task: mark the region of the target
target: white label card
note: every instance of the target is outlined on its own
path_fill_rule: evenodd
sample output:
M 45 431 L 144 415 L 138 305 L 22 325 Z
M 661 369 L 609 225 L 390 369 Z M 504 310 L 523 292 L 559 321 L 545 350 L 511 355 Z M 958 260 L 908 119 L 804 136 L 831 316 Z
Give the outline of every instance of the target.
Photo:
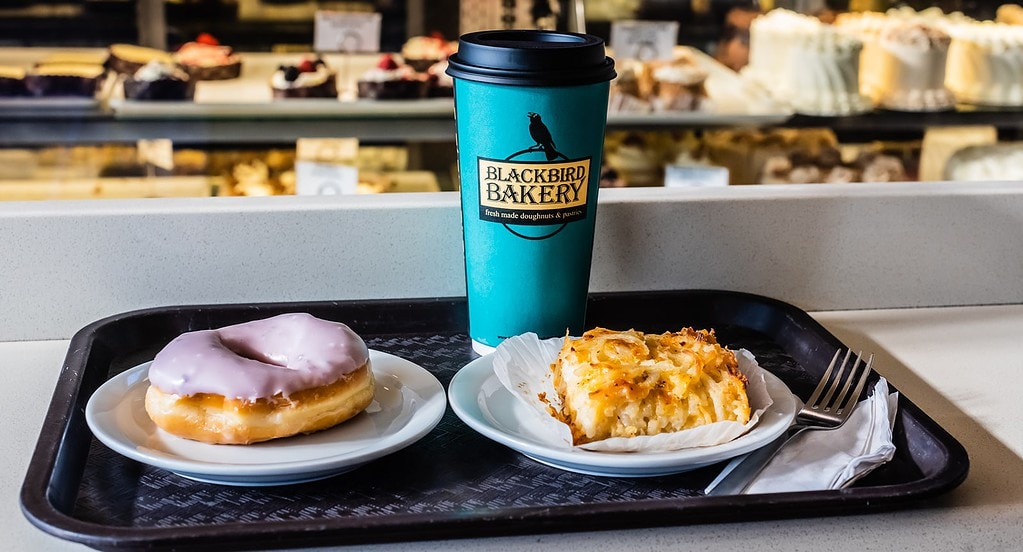
M 665 187 L 720 187 L 729 185 L 729 172 L 727 168 L 721 167 L 715 167 L 667 165 L 665 171 Z
M 295 167 L 296 179 L 296 195 L 332 195 L 353 194 L 357 193 L 358 185 L 358 169 L 354 166 L 307 161 L 296 161 Z
M 171 139 L 144 139 L 137 141 L 137 153 L 138 161 L 143 165 L 170 171 L 174 169 L 173 154 L 173 146 Z
M 616 58 L 624 59 L 649 60 L 673 60 L 675 46 L 677 42 L 679 23 L 675 21 L 614 21 L 611 26 L 610 45 Z
M 356 13 L 320 10 L 315 13 L 314 26 L 314 50 L 318 52 L 339 52 L 352 53 L 359 52 L 370 53 L 379 52 L 380 48 L 381 23 L 382 19 L 381 13 Z

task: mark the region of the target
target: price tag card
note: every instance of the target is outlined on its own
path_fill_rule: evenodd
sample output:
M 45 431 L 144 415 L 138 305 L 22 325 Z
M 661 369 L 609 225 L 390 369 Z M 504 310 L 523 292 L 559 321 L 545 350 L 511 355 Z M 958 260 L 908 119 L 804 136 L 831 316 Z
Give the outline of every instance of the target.
M 314 50 L 320 52 L 343 52 L 347 53 L 366 52 L 371 53 L 380 51 L 380 38 L 382 17 L 380 13 L 356 13 L 320 10 L 315 13 L 314 24 Z
M 173 170 L 174 166 L 173 157 L 173 145 L 170 139 L 145 139 L 137 141 L 137 156 L 139 163 L 147 167 L 169 171 Z
M 334 195 L 353 194 L 357 193 L 358 183 L 358 169 L 353 166 L 307 161 L 296 161 L 295 166 L 296 188 L 296 195 Z
M 359 141 L 355 138 L 299 138 L 296 143 L 296 162 L 295 166 L 297 195 L 336 195 L 357 193 L 358 181 L 358 170 L 355 164 L 357 160 Z
M 727 168 L 721 167 L 667 165 L 665 169 L 665 187 L 720 187 L 729 185 L 729 172 Z
M 613 21 L 611 27 L 610 44 L 615 56 L 620 59 L 653 60 L 671 60 L 677 40 L 679 25 L 678 21 Z

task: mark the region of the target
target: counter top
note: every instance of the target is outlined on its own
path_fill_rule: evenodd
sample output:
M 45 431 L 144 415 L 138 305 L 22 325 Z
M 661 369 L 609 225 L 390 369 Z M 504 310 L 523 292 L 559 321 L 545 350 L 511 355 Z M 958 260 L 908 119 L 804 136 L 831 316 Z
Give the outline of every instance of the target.
M 1023 534 L 1023 428 L 1016 422 L 1023 385 L 1023 305 L 986 306 L 813 312 L 813 316 L 849 346 L 876 352 L 876 369 L 962 443 L 971 455 L 971 472 L 962 486 L 924 505 L 884 514 L 655 528 L 630 531 L 593 532 L 363 546 L 360 550 L 398 551 L 445 550 L 647 550 L 740 550 L 754 547 L 761 552 L 816 549 L 828 542 L 828 550 L 847 551 L 884 550 L 1017 550 Z M 0 342 L 0 352 L 6 377 L 14 384 L 4 405 L 2 432 L 7 444 L 0 453 L 3 468 L 0 483 L 4 497 L 0 526 L 10 550 L 83 550 L 82 546 L 52 537 L 31 526 L 18 509 L 16 498 L 68 345 L 66 340 Z

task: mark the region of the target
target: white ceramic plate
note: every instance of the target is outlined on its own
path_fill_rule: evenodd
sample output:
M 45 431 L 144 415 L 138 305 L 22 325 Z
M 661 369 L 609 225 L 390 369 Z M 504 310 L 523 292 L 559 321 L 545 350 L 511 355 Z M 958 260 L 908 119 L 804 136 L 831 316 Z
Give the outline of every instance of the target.
M 774 401 L 753 429 L 732 441 L 712 447 L 693 448 L 660 453 L 619 453 L 590 451 L 578 448 L 559 447 L 548 443 L 531 430 L 538 415 L 503 386 L 493 372 L 493 355 L 487 355 L 468 364 L 455 375 L 448 388 L 449 401 L 456 415 L 476 431 L 537 461 L 560 469 L 592 475 L 622 477 L 643 477 L 667 475 L 689 471 L 740 455 L 765 445 L 785 431 L 792 421 L 797 409 L 797 401 L 782 381 L 765 371 L 764 375 L 768 392 Z
M 363 413 L 333 428 L 311 434 L 247 445 L 212 445 L 176 437 L 157 428 L 145 412 L 144 397 L 148 384 L 148 362 L 109 379 L 93 394 L 86 407 L 86 421 L 97 439 L 115 451 L 134 460 L 170 471 L 191 479 L 218 484 L 244 486 L 282 485 L 317 480 L 348 471 L 414 443 L 432 430 L 442 418 L 446 405 L 444 389 L 434 376 L 418 365 L 387 353 L 371 350 L 370 359 L 377 385 L 375 400 Z

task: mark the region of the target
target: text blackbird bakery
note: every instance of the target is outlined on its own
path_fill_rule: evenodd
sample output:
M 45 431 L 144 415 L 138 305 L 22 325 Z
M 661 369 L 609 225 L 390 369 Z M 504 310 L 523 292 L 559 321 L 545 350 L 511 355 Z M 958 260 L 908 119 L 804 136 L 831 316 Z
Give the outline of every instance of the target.
M 485 167 L 484 183 L 485 202 L 524 205 L 573 205 L 585 200 L 583 195 L 587 179 L 587 167 L 581 164 L 563 165 L 553 167 L 524 167 L 520 168 L 491 165 Z
M 481 219 L 506 224 L 529 225 L 542 225 L 561 224 L 585 219 L 590 171 L 590 158 L 561 162 L 525 162 L 479 158 L 479 199 Z

